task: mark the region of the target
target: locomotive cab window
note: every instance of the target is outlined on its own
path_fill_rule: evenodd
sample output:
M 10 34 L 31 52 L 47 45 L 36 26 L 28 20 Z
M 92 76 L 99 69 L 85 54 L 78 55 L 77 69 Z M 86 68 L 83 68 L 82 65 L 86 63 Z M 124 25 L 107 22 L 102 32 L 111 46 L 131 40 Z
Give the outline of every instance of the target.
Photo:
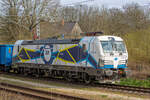
M 124 45 L 123 41 L 117 41 L 113 42 L 109 41 L 101 41 L 101 43 L 104 53 L 109 53 L 113 52 L 113 51 L 122 53 L 126 53 L 125 45 Z
M 20 48 L 18 44 L 18 53 L 20 50 L 19 51 Z

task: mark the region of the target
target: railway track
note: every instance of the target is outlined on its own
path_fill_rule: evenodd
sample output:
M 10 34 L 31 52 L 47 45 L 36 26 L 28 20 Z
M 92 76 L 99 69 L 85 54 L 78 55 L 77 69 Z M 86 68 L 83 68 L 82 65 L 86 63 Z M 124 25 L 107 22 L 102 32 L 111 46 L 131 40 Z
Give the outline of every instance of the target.
M 129 92 L 141 94 L 146 94 L 150 95 L 150 88 L 138 87 L 133 86 L 129 86 L 114 84 L 108 84 L 102 83 L 104 84 L 97 84 L 97 88 L 98 87 L 109 89 L 115 90 L 119 91 L 117 90 L 124 92 Z
M 12 92 L 13 93 L 17 94 L 21 94 L 21 95 L 30 97 L 41 100 L 61 100 L 59 99 L 64 100 L 89 100 L 89 99 L 78 97 L 68 95 L 57 93 L 44 91 L 30 88 L 26 87 L 19 86 L 6 83 L 0 83 L 0 91 Z
M 150 95 L 150 88 L 139 87 L 131 86 L 121 85 L 115 84 L 101 83 L 94 83 L 92 84 L 87 84 L 89 85 L 86 84 L 87 87 L 91 87 L 102 88 L 111 90 L 116 91 L 126 92 L 139 94 L 143 94 L 148 95 L 146 94 Z M 53 81 L 56 82 L 54 81 L 61 83 L 67 83 L 68 85 L 68 82 L 61 79 L 57 79 L 53 78 L 54 79 L 49 79 L 49 81 Z M 85 86 L 85 84 L 81 82 L 82 83 L 78 82 L 71 82 L 70 84 L 74 85 L 78 85 Z M 44 80 L 48 81 L 48 78 L 38 78 L 36 79 L 35 77 L 30 79 L 34 79 L 37 80 L 37 79 L 40 80 Z M 13 75 L 16 76 L 14 74 L 6 73 L 4 74 Z M 24 76 L 20 76 L 18 77 L 22 77 Z M 29 77 L 24 77 L 27 78 Z

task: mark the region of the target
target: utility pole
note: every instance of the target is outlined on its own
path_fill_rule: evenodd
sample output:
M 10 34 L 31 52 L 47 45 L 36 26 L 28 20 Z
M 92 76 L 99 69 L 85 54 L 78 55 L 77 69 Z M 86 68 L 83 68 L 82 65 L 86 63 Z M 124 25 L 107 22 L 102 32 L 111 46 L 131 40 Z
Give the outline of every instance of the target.
M 40 39 L 40 12 L 39 12 L 40 10 L 39 8 L 36 9 L 36 23 L 37 25 L 36 25 L 36 36 L 35 36 L 35 40 L 39 40 Z M 37 2 L 40 3 L 40 2 Z M 38 14 L 39 13 L 39 14 Z
M 40 18 L 41 17 L 37 16 L 36 21 L 37 24 L 36 29 L 36 33 L 37 39 L 40 39 Z

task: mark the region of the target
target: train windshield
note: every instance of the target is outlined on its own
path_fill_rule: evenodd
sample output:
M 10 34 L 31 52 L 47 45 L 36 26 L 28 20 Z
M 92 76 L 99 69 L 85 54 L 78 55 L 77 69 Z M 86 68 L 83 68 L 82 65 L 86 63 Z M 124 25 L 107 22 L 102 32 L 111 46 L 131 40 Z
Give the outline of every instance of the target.
M 101 41 L 102 46 L 104 53 L 109 53 L 114 51 L 117 52 L 125 53 L 126 51 L 124 43 L 121 41 L 115 41 L 113 42 L 109 41 Z
M 104 52 L 106 53 L 113 52 L 113 49 L 110 41 L 101 41 L 102 47 Z

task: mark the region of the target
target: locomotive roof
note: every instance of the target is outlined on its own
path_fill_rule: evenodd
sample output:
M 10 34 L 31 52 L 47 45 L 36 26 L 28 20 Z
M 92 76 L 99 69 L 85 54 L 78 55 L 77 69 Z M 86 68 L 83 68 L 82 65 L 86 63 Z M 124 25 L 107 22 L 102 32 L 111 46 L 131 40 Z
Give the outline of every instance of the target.
M 108 35 L 103 35 L 105 36 L 99 36 L 98 39 L 102 41 L 107 41 L 111 39 L 109 38 L 113 38 L 117 41 L 123 41 L 123 39 L 121 37 Z
M 123 41 L 123 39 L 121 37 L 108 35 L 105 35 L 101 36 L 90 36 L 84 37 L 83 36 L 82 41 L 84 40 L 89 41 L 91 41 L 92 38 L 95 38 L 101 41 L 108 41 L 113 38 L 115 41 Z
M 91 40 L 88 38 L 93 38 L 93 36 L 89 36 L 91 37 L 86 36 L 88 37 L 84 37 L 81 39 L 65 39 L 61 40 L 53 38 L 46 39 L 40 40 L 32 40 L 34 41 L 30 40 L 20 40 L 16 41 L 16 43 L 14 44 L 19 45 L 33 45 L 48 44 L 77 44 L 81 41 L 79 40 Z M 105 35 L 103 36 L 94 36 L 95 37 L 99 40 L 102 41 L 107 41 L 111 39 L 109 38 L 113 38 L 117 41 L 123 41 L 122 38 L 115 36 L 110 36 L 106 35 L 108 36 Z
M 55 39 L 44 39 L 42 40 L 38 40 L 28 41 L 26 40 L 21 43 L 23 45 L 33 45 L 46 44 L 75 44 L 79 43 L 80 39 L 71 39 L 73 40 L 69 39 L 65 39 L 61 40 Z

